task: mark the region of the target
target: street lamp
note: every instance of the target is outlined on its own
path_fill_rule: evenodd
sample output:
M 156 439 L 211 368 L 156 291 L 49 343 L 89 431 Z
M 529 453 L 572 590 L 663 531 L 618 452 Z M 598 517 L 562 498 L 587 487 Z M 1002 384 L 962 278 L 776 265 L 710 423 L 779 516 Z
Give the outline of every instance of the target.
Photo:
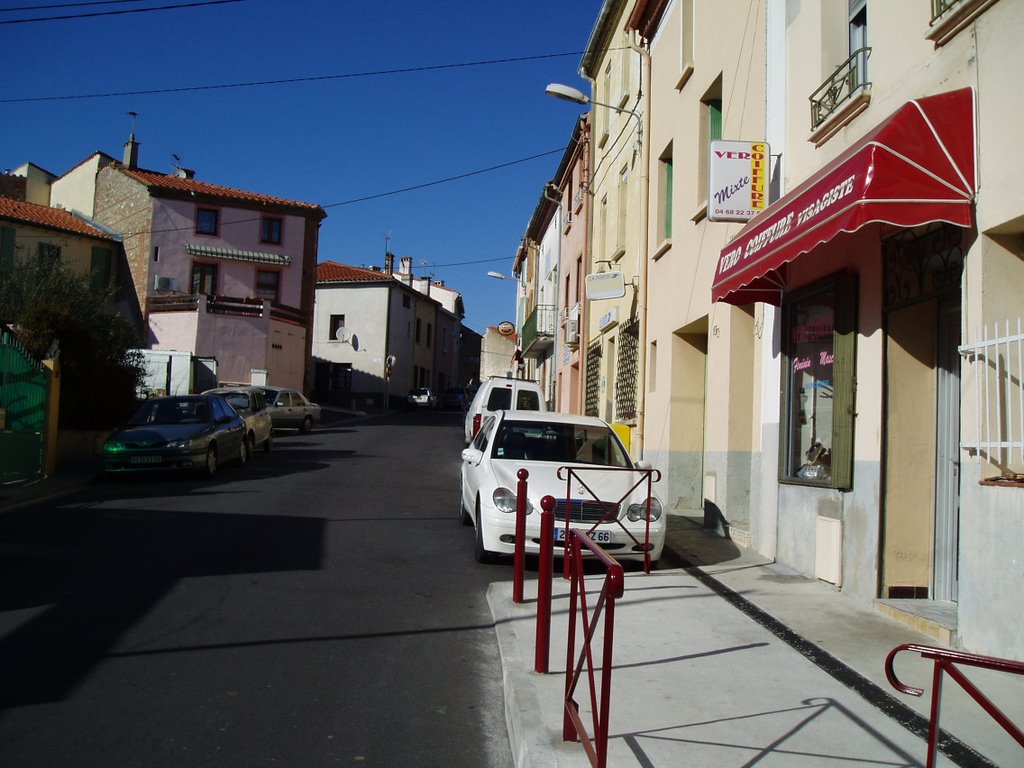
M 488 271 L 486 276 L 493 278 L 503 280 L 507 280 L 511 278 L 499 272 L 495 271 Z
M 633 110 L 624 109 L 614 105 L 595 101 L 578 89 L 568 85 L 557 83 L 551 83 L 545 88 L 545 92 L 552 97 L 582 105 L 592 104 L 613 110 L 618 113 L 629 114 L 638 121 L 638 144 L 643 130 L 643 124 L 640 116 Z

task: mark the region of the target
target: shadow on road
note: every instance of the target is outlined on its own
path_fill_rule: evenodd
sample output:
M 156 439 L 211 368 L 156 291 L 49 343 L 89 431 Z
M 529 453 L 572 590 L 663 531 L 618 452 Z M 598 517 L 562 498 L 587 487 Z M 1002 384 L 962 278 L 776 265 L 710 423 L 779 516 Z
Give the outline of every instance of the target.
M 59 700 L 110 652 L 120 637 L 154 606 L 180 579 L 200 576 L 318 569 L 321 565 L 325 522 L 319 519 L 258 515 L 73 509 L 47 510 L 36 507 L 0 516 L 0 612 L 26 612 L 46 605 L 31 618 L 11 629 L 0 624 L 0 709 Z

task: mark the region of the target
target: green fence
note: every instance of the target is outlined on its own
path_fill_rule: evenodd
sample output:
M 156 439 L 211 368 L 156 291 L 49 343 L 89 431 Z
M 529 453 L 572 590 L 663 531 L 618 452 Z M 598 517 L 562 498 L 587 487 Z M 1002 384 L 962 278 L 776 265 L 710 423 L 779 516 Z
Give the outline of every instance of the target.
M 31 356 L 8 329 L 0 329 L 0 482 L 11 482 L 41 475 L 43 466 L 43 447 L 47 408 L 48 380 L 46 368 Z

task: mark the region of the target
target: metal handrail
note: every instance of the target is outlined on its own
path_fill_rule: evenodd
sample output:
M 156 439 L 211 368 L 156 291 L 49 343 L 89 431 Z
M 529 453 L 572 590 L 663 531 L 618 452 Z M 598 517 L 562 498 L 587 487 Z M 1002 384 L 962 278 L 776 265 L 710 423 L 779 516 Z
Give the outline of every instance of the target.
M 578 529 L 567 529 L 566 542 L 572 566 L 563 721 L 563 741 L 580 741 L 593 767 L 607 768 L 615 601 L 624 595 L 624 572 L 622 566 Z M 589 615 L 585 588 L 584 559 L 581 553 L 585 547 L 607 570 L 597 602 Z M 592 719 L 593 736 L 589 736 L 574 696 L 583 671 L 586 664 Z M 602 654 L 596 665 L 591 644 L 603 613 L 604 617 Z M 579 655 L 576 654 L 576 627 L 578 606 L 582 615 L 584 635 Z M 597 689 L 595 669 L 601 669 L 600 693 Z
M 924 693 L 923 689 L 904 684 L 897 677 L 894 670 L 894 657 L 903 651 L 920 653 L 922 657 L 934 661 L 932 694 L 929 725 L 927 768 L 934 768 L 938 744 L 942 675 L 947 674 L 955 681 L 1019 744 L 1024 748 L 1024 732 L 1017 726 L 957 668 L 958 664 L 968 666 L 1024 675 L 1024 663 L 1010 660 L 915 644 L 903 644 L 890 651 L 885 661 L 885 671 L 889 683 L 901 693 L 919 697 Z
M 650 501 L 652 493 L 652 484 L 661 480 L 661 472 L 656 469 L 639 469 L 631 467 L 611 467 L 603 466 L 579 467 L 563 466 L 558 468 L 556 475 L 558 479 L 566 481 L 566 502 L 572 499 L 571 487 L 573 479 L 577 480 L 582 488 L 604 509 L 604 516 L 588 528 L 586 534 L 594 533 L 598 525 L 614 521 L 633 541 L 635 545 L 644 547 L 644 572 L 650 574 L 650 554 L 652 547 L 650 541 Z M 592 472 L 625 472 L 636 473 L 640 475 L 636 482 L 615 502 L 600 499 L 597 495 L 582 478 L 579 473 Z M 647 485 L 645 519 L 645 535 L 642 543 L 628 530 L 614 512 L 645 480 Z M 566 542 L 568 542 L 568 531 L 570 527 L 570 505 L 566 503 L 564 523 L 566 531 Z M 563 574 L 564 579 L 569 579 L 569 561 L 565 558 Z
M 836 69 L 830 77 L 810 96 L 811 124 L 812 131 L 822 124 L 841 104 L 850 99 L 857 90 L 871 84 L 866 80 L 867 60 L 871 51 L 871 47 L 864 47 L 852 53 L 848 59 Z

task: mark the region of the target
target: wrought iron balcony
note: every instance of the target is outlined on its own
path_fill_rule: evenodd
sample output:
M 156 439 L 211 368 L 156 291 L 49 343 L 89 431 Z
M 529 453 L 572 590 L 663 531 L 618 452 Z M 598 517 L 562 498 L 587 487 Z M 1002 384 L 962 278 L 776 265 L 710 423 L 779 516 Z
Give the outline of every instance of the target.
M 856 51 L 810 96 L 811 124 L 812 130 L 816 129 L 863 88 L 870 86 L 870 81 L 867 80 L 867 61 L 872 48 L 866 47 Z
M 553 346 L 556 326 L 557 313 L 555 305 L 538 305 L 525 321 L 522 333 L 522 350 L 525 357 L 539 357 Z

